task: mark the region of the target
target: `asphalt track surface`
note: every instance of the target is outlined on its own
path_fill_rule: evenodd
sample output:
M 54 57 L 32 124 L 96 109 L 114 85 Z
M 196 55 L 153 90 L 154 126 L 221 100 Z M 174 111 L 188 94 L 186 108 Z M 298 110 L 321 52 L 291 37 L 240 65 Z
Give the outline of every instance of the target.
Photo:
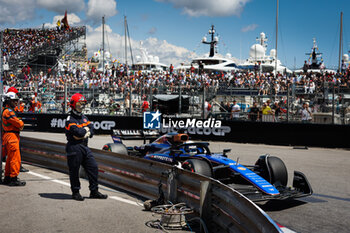
M 67 175 L 49 170 L 32 166 L 26 165 L 32 172 L 19 175 L 27 181 L 27 187 L 14 187 L 0 186 L 1 207 L 0 212 L 0 232 L 136 232 L 163 232 L 145 225 L 147 222 L 159 219 L 159 215 L 153 217 L 151 213 L 143 211 L 142 202 L 139 198 L 123 192 L 114 190 L 101 186 L 101 191 L 109 195 L 108 200 L 87 199 L 83 202 L 78 202 L 70 199 L 69 179 Z M 229 157 L 236 160 L 238 156 L 241 164 L 254 164 L 259 155 L 267 153 L 281 158 L 287 166 L 289 183 L 291 186 L 294 169 L 303 172 L 307 177 L 315 193 L 310 197 L 288 201 L 274 201 L 260 204 L 261 208 L 267 212 L 275 221 L 297 232 L 350 232 L 350 151 L 341 149 L 329 149 L 319 148 L 297 149 L 286 146 L 279 146 L 214 142 L 210 142 L 210 147 L 213 152 L 218 152 L 228 148 L 232 149 Z M 65 134 L 22 132 L 23 136 L 32 137 L 65 142 Z M 101 149 L 105 143 L 112 142 L 110 136 L 96 136 L 88 142 L 90 147 Z M 87 181 L 81 179 L 82 185 L 81 195 L 87 197 L 89 193 Z M 141 141 L 124 141 L 128 145 L 140 145 Z M 189 232 L 187 231 L 170 231 L 174 232 Z

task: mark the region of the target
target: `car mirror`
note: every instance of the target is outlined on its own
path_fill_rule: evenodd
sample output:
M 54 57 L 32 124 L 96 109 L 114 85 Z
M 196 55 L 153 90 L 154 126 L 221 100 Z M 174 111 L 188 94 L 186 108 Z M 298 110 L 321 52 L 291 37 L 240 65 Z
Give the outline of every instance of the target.
M 224 149 L 223 152 L 223 156 L 226 157 L 227 157 L 227 153 L 231 152 L 231 149 Z

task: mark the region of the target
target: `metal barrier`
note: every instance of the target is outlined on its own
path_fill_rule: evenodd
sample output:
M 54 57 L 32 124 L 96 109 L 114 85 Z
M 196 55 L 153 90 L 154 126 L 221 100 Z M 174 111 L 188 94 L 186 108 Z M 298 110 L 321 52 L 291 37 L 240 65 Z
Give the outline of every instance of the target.
M 159 184 L 162 185 L 166 200 L 171 201 L 174 203 L 183 202 L 194 210 L 201 218 L 210 232 L 282 232 L 270 217 L 252 202 L 235 190 L 213 179 L 196 174 L 173 166 L 136 157 L 118 154 L 102 150 L 92 149 L 94 155 L 99 166 L 99 181 L 112 187 L 119 188 L 129 191 L 143 197 L 151 199 L 156 199 L 159 194 Z M 25 137 L 21 137 L 21 152 L 23 160 L 55 170 L 67 173 L 68 171 L 66 163 L 65 144 L 46 140 L 42 140 Z

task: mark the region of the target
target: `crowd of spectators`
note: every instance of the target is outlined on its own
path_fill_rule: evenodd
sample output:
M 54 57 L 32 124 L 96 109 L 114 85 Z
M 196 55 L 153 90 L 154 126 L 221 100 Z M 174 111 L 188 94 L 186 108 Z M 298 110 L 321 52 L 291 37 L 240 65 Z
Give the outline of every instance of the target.
M 280 85 L 280 87 L 275 93 L 284 91 L 287 85 L 293 84 L 301 86 L 304 91 L 305 95 L 295 96 L 294 102 L 291 102 L 290 108 L 291 113 L 304 122 L 310 122 L 310 115 L 316 112 L 328 112 L 332 110 L 328 105 L 332 102 L 324 103 L 317 102 L 316 95 L 311 94 L 326 82 L 329 82 L 341 87 L 350 88 L 350 72 L 349 67 L 345 73 L 326 74 L 304 74 L 288 76 L 280 75 L 274 77 L 270 74 L 262 74 L 260 77 L 253 74 L 241 72 L 229 74 L 205 74 L 199 75 L 195 73 L 177 72 L 173 74 L 165 73 L 150 74 L 128 70 L 125 65 L 114 65 L 111 69 L 107 68 L 104 74 L 94 69 L 89 69 L 85 70 L 85 66 L 72 63 L 63 70 L 46 72 L 41 72 L 38 74 L 33 74 L 30 69 L 25 69 L 17 77 L 13 74 L 7 74 L 3 83 L 7 86 L 13 86 L 23 93 L 39 93 L 38 97 L 46 93 L 56 93 L 57 100 L 63 100 L 62 94 L 65 86 L 73 92 L 78 91 L 105 93 L 110 95 L 121 94 L 125 97 L 124 110 L 129 108 L 127 101 L 129 95 L 129 91 L 140 96 L 150 96 L 150 93 L 155 94 L 169 93 L 178 91 L 178 84 L 181 83 L 183 94 L 191 94 L 188 92 L 194 92 L 196 96 L 201 96 L 201 91 L 204 86 L 210 88 L 209 95 L 215 95 L 215 92 L 224 87 L 241 88 L 248 88 L 255 89 L 255 93 L 262 94 L 261 99 L 258 95 L 252 98 L 256 101 L 252 106 L 247 106 L 244 110 L 241 102 L 232 102 L 232 96 L 231 101 L 220 104 L 219 109 L 212 108 L 207 110 L 206 117 L 217 110 L 225 113 L 225 118 L 233 120 L 237 119 L 241 120 L 247 118 L 253 121 L 277 122 L 286 119 L 287 104 L 287 97 L 284 95 L 277 96 L 269 95 L 271 88 L 265 93 L 260 93 L 260 85 L 249 86 L 249 82 L 266 83 L 269 85 Z M 336 99 L 336 113 L 341 113 L 340 107 L 346 103 L 338 97 Z M 141 107 L 132 101 L 133 105 L 133 111 Z M 216 101 L 208 100 L 208 105 L 214 106 Z M 197 106 L 200 112 L 201 106 L 201 102 Z M 105 108 L 113 108 L 107 104 Z M 305 107 L 305 103 L 310 104 L 310 106 Z M 272 99 L 266 102 L 266 98 Z M 44 100 L 38 98 L 39 102 Z M 328 84 L 329 88 L 333 84 Z M 58 96 L 57 92 L 62 92 Z M 265 99 L 265 103 L 260 101 Z M 164 90 L 168 92 L 161 92 Z
M 300 86 L 304 89 L 305 93 L 314 93 L 316 89 L 321 87 L 323 83 L 330 82 L 337 86 L 346 88 L 350 88 L 350 72 L 349 67 L 343 69 L 338 73 L 328 73 L 320 74 L 312 73 L 285 75 L 279 74 L 276 76 L 271 73 L 250 72 L 244 71 L 228 73 L 219 72 L 215 73 L 195 73 L 194 70 L 186 71 L 178 70 L 176 73 L 172 65 L 166 73 L 143 73 L 140 71 L 130 71 L 124 64 L 114 64 L 110 67 L 106 67 L 105 73 L 98 72 L 96 68 L 85 64 L 76 64 L 71 62 L 66 68 L 53 71 L 49 69 L 47 73 L 32 74 L 29 66 L 23 67 L 21 76 L 21 83 L 12 74 L 8 80 L 11 85 L 17 85 L 25 91 L 32 91 L 35 87 L 34 83 L 40 88 L 45 90 L 49 89 L 54 90 L 63 90 L 65 81 L 70 88 L 100 88 L 111 93 L 125 92 L 131 88 L 135 92 L 143 91 L 148 94 L 151 90 L 155 93 L 161 89 L 165 89 L 171 92 L 175 91 L 178 87 L 180 83 L 184 92 L 195 90 L 205 87 L 210 87 L 214 92 L 229 88 L 244 88 L 258 91 L 258 95 L 275 95 L 286 91 L 288 85 L 293 84 Z M 73 27 L 66 30 L 59 28 L 51 29 L 6 29 L 4 32 L 4 45 L 3 54 L 5 62 L 18 59 L 24 59 L 28 53 L 32 53 L 36 50 L 63 42 L 72 37 L 85 33 L 85 27 Z
M 58 45 L 78 36 L 82 35 L 85 31 L 85 27 L 73 27 L 68 30 L 58 29 L 54 28 L 48 29 L 5 29 L 3 34 L 4 38 L 4 47 L 2 52 L 5 63 L 21 59 L 25 59 L 29 54 L 35 54 L 38 50 L 52 46 Z
M 186 93 L 192 90 L 198 90 L 204 86 L 209 87 L 214 93 L 218 90 L 229 87 L 236 88 L 246 88 L 258 91 L 258 95 L 272 95 L 287 91 L 287 85 L 294 84 L 302 88 L 305 93 L 314 93 L 317 88 L 321 88 L 325 82 L 330 83 L 343 88 L 350 88 L 350 71 L 349 67 L 344 73 L 306 74 L 292 75 L 288 76 L 279 74 L 276 77 L 272 74 L 267 73 L 258 75 L 246 72 L 238 72 L 227 74 L 209 74 L 205 73 L 201 75 L 195 73 L 181 72 L 172 74 L 166 73 L 159 73 L 155 74 L 149 73 L 143 73 L 139 71 L 130 71 L 123 65 L 118 65 L 107 68 L 104 74 L 94 69 L 86 69 L 81 65 L 72 63 L 63 70 L 55 72 L 50 70 L 46 73 L 42 72 L 35 74 L 30 73 L 30 68 L 23 69 L 21 74 L 17 77 L 12 74 L 8 75 L 6 80 L 9 85 L 17 86 L 24 91 L 34 91 L 35 85 L 42 90 L 54 90 L 63 91 L 65 82 L 69 88 L 101 89 L 109 93 L 123 93 L 131 89 L 136 93 L 143 91 L 143 93 L 151 93 L 151 89 L 154 95 L 163 89 L 172 92 L 176 91 L 181 82 L 182 91 Z

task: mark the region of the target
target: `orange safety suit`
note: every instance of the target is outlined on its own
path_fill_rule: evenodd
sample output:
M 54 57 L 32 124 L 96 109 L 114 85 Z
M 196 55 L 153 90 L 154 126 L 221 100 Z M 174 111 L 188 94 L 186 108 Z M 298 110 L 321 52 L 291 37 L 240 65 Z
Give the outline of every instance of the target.
M 42 104 L 38 101 L 32 100 L 31 103 L 29 110 L 29 112 L 35 112 L 35 107 L 36 109 L 36 111 L 40 111 L 41 109 Z
M 24 111 L 24 104 L 20 104 L 18 108 L 18 106 L 15 107 L 14 111 L 17 112 L 23 113 Z
M 146 112 L 149 108 L 149 102 L 145 100 L 142 105 L 141 108 L 142 108 L 142 112 Z
M 24 124 L 22 120 L 18 119 L 15 113 L 12 109 L 5 107 L 2 116 L 3 140 L 3 144 L 4 148 L 3 153 L 7 155 L 5 170 L 5 176 L 13 177 L 17 177 L 20 173 L 21 159 L 19 143 L 20 139 L 19 134 L 23 128 Z

